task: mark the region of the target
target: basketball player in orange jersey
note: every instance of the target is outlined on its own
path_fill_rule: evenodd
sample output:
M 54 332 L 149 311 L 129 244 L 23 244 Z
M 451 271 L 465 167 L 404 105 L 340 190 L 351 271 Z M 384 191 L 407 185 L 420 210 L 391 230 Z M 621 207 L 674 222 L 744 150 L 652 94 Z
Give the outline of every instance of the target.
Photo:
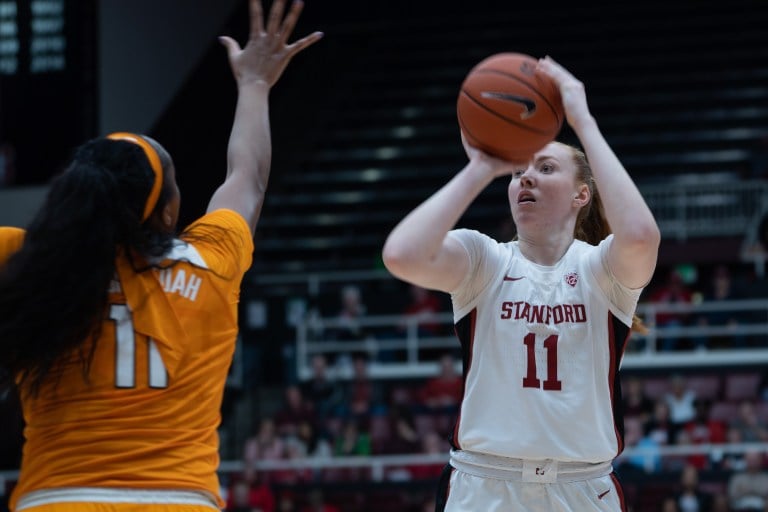
M 263 203 L 271 161 L 268 95 L 292 57 L 321 38 L 319 31 L 288 44 L 303 5 L 298 0 L 286 11 L 285 0 L 275 0 L 266 21 L 259 0 L 250 0 L 250 37 L 243 49 L 232 38 L 222 37 L 238 90 L 238 100 L 228 148 L 228 166 L 224 182 L 212 196 L 206 214 L 175 237 L 180 198 L 171 157 L 156 141 L 138 134 L 118 133 L 87 142 L 78 148 L 66 170 L 53 181 L 46 200 L 26 231 L 7 228 L 0 230 L 0 368 L 18 385 L 26 424 L 21 473 L 9 504 L 13 511 L 77 512 L 138 510 L 164 512 L 217 510 L 225 505 L 219 494 L 217 428 L 224 384 L 235 346 L 240 282 L 252 262 L 253 236 Z
M 539 59 L 536 70 L 554 80 L 560 91 L 566 116 L 585 151 L 553 141 L 525 162 L 505 162 L 465 145 L 470 162 L 443 187 L 404 218 L 389 235 L 382 252 L 386 267 L 399 279 L 451 294 L 456 332 L 463 350 L 464 391 L 457 422 L 451 437 L 451 455 L 438 491 L 437 511 L 482 511 L 486 512 L 611 511 L 626 510 L 622 490 L 612 471 L 612 461 L 623 449 L 623 426 L 618 371 L 640 293 L 654 273 L 660 239 L 659 229 L 642 196 L 603 137 L 588 107 L 583 84 L 551 58 Z M 453 228 L 464 212 L 485 187 L 500 176 L 509 176 L 508 199 L 517 234 L 515 240 L 498 242 L 476 230 Z

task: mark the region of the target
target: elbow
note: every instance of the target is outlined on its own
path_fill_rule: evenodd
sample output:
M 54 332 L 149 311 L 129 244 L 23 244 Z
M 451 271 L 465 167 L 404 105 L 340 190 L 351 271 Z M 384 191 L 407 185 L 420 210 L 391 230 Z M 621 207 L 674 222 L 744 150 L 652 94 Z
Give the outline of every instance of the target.
M 402 280 L 409 281 L 413 278 L 415 272 L 422 267 L 425 260 L 422 248 L 415 244 L 399 238 L 390 236 L 385 243 L 381 253 L 382 257 L 382 261 L 386 269 L 395 277 Z
M 407 266 L 408 258 L 407 250 L 401 246 L 388 240 L 385 244 L 382 250 L 382 261 L 385 267 L 390 273 L 396 277 L 402 277 L 404 270 Z
M 650 222 L 644 223 L 636 223 L 631 230 L 622 237 L 626 242 L 641 251 L 658 251 L 661 240 L 661 234 L 658 226 L 655 221 L 651 220 Z
M 642 231 L 641 237 L 649 247 L 653 247 L 656 251 L 659 248 L 661 240 L 661 233 L 659 228 L 656 222 L 652 221 L 640 231 Z

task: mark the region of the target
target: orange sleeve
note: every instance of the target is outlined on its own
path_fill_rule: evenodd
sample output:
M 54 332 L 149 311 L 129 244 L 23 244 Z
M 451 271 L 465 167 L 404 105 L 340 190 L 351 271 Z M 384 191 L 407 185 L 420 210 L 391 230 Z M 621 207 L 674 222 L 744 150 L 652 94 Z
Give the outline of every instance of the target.
M 4 263 L 12 254 L 19 250 L 23 243 L 25 231 L 22 229 L 11 227 L 0 227 L 0 264 Z

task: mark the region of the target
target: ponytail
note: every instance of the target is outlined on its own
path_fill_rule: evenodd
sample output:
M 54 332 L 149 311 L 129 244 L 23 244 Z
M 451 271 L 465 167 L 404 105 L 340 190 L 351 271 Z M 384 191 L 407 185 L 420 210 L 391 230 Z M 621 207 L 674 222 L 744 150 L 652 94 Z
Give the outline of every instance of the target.
M 147 257 L 165 253 L 172 243 L 172 235 L 158 232 L 142 221 L 147 198 L 152 187 L 154 173 L 141 148 L 132 142 L 98 139 L 81 146 L 67 169 L 53 181 L 44 203 L 27 229 L 23 245 L 0 270 L 0 370 L 0 389 L 14 378 L 35 393 L 49 375 L 55 376 L 74 361 L 81 363 L 85 377 L 88 372 L 107 305 L 109 285 L 115 275 L 118 250 L 121 246 Z
M 572 150 L 574 161 L 577 167 L 577 180 L 586 184 L 590 191 L 591 199 L 578 213 L 574 234 L 575 238 L 596 246 L 612 232 L 609 224 L 605 216 L 602 201 L 596 186 L 591 169 L 584 152 L 574 146 L 569 146 Z M 640 317 L 635 314 L 632 323 L 631 330 L 644 335 L 648 333 L 648 329 Z

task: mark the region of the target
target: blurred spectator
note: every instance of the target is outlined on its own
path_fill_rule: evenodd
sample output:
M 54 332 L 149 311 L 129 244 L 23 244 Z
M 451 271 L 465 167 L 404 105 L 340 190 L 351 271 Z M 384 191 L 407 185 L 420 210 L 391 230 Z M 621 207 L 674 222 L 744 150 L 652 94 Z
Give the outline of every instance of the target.
M 721 444 L 727 442 L 727 427 L 723 422 L 709 418 L 711 405 L 709 401 L 702 399 L 698 399 L 694 401 L 695 415 L 693 419 L 683 425 L 682 433 L 683 431 L 689 444 Z M 687 459 L 688 463 L 700 470 L 709 468 L 710 462 L 706 454 L 690 454 Z
M 415 453 L 419 450 L 420 444 L 419 435 L 411 407 L 405 404 L 392 403 L 388 410 L 388 415 L 389 429 L 391 433 L 390 437 L 387 443 L 383 448 L 383 453 L 394 454 L 406 454 Z
M 355 285 L 348 285 L 343 287 L 340 293 L 340 299 L 341 305 L 336 317 L 338 324 L 334 329 L 331 329 L 332 337 L 337 340 L 348 341 L 359 341 L 365 339 L 367 335 L 367 330 L 361 326 L 359 320 L 366 315 L 367 309 L 362 297 L 361 289 Z
M 636 376 L 629 376 L 626 381 L 623 387 L 623 397 L 624 413 L 625 417 L 633 417 L 637 418 L 642 422 L 646 422 L 651 416 L 654 406 L 654 401 L 646 394 L 642 379 Z
M 667 276 L 667 280 L 649 296 L 649 302 L 661 305 L 691 304 L 693 295 L 692 292 L 684 282 L 681 273 L 676 269 L 672 269 Z M 682 312 L 659 312 L 656 316 L 656 324 L 658 328 L 672 329 L 684 326 L 687 322 L 689 317 L 688 313 Z M 679 349 L 679 338 L 672 333 L 660 338 L 660 349 L 667 351 Z
M 743 293 L 738 291 L 730 269 L 727 265 L 721 264 L 714 268 L 709 284 L 703 295 L 703 300 L 709 302 L 735 300 L 743 297 Z M 740 324 L 739 312 L 718 310 L 702 312 L 696 317 L 696 325 L 703 327 L 715 326 L 720 327 L 726 326 L 733 328 Z M 692 341 L 694 348 L 727 348 L 742 347 L 746 345 L 746 337 L 739 335 L 717 335 L 709 337 L 695 337 Z
M 259 472 L 254 469 L 247 463 L 242 478 L 236 479 L 230 489 L 225 511 L 230 512 L 275 512 L 276 508 L 275 497 L 271 488 L 261 476 Z
M 628 465 L 627 469 L 635 468 L 647 473 L 657 472 L 661 467 L 660 447 L 673 444 L 676 433 L 673 425 L 669 419 L 669 409 L 664 399 L 658 399 L 655 404 L 653 414 L 643 425 L 643 434 L 634 447 L 635 453 L 623 456 L 624 463 Z
M 301 422 L 306 421 L 317 425 L 317 417 L 313 405 L 304 398 L 301 389 L 298 385 L 290 384 L 284 388 L 284 401 L 282 407 L 275 413 L 274 418 L 275 425 L 278 435 L 285 437 L 289 436 L 293 437 L 297 437 L 298 427 Z
M 667 401 L 662 398 L 656 401 L 653 413 L 649 420 L 645 424 L 643 428 L 644 437 L 650 437 L 660 445 L 667 445 L 674 444 L 677 432 L 676 426 L 671 420 L 669 407 Z
M 327 433 L 318 428 L 312 423 L 308 421 L 302 421 L 298 426 L 297 435 L 297 439 L 304 447 L 303 453 L 306 457 L 315 458 L 327 458 L 333 456 L 333 450 L 330 442 L 328 438 Z
M 460 404 L 463 396 L 463 379 L 456 367 L 456 361 L 452 354 L 446 353 L 441 356 L 439 360 L 439 371 L 438 375 L 427 380 L 425 382 L 419 391 L 419 396 L 420 404 L 424 406 L 427 411 L 441 413 L 446 412 L 452 414 L 457 413 L 459 404 Z
M 273 419 L 269 417 L 265 417 L 261 421 L 256 435 L 246 439 L 244 447 L 244 453 L 243 457 L 246 465 L 252 465 L 258 461 L 269 460 L 282 460 L 285 456 L 285 446 L 283 440 L 277 434 L 275 424 Z
M 713 494 L 711 512 L 731 512 L 727 494 L 723 492 L 717 492 Z
M 277 502 L 277 512 L 300 512 L 299 504 L 298 504 L 296 495 L 293 491 L 288 489 L 284 489 L 278 493 Z
M 413 284 L 409 284 L 409 289 L 410 301 L 403 310 L 404 320 L 399 329 L 405 331 L 413 320 L 417 321 L 417 332 L 419 337 L 426 336 L 439 336 L 443 334 L 441 323 L 434 319 L 435 315 L 443 312 L 443 305 L 437 293 Z
M 749 511 L 764 512 L 768 506 L 768 471 L 764 471 L 764 456 L 762 452 L 753 451 L 745 454 L 746 466 L 745 470 L 733 473 L 728 482 L 728 493 L 731 509 L 736 512 Z
M 310 491 L 308 499 L 308 503 L 302 510 L 302 512 L 341 512 L 340 508 L 327 502 L 322 492 L 318 487 Z
M 724 447 L 724 449 L 720 463 L 720 467 L 727 471 L 743 471 L 746 467 L 746 461 L 744 456 L 744 452 L 729 449 L 729 445 L 737 445 L 744 442 L 739 429 L 734 427 L 729 427 L 726 433 L 727 439 L 727 443 Z
M 713 498 L 711 494 L 702 490 L 699 484 L 699 476 L 698 469 L 691 465 L 686 465 L 681 472 L 678 487 L 674 497 L 680 512 L 710 512 Z
M 341 385 L 341 400 L 338 415 L 345 418 L 349 417 L 363 419 L 375 413 L 380 413 L 382 398 L 382 390 L 379 383 L 370 378 L 368 371 L 369 362 L 367 356 L 361 353 L 355 353 L 352 358 L 352 377 Z
M 674 496 L 669 496 L 664 498 L 660 506 L 660 512 L 680 512 L 680 509 Z
M 296 485 L 305 482 L 310 482 L 314 479 L 315 473 L 309 465 L 300 463 L 299 467 L 293 468 L 286 468 L 271 472 L 272 478 L 276 484 L 285 485 Z M 285 449 L 285 460 L 303 462 L 307 455 L 307 446 L 301 438 L 291 436 L 284 439 Z
M 662 443 L 650 432 L 641 437 L 633 446 L 634 452 L 631 454 L 622 454 L 620 461 L 621 467 L 623 473 L 632 473 L 636 472 L 649 473 L 654 473 L 660 470 L 661 464 L 660 447 Z
M 437 431 L 432 430 L 424 433 L 421 438 L 421 449 L 419 453 L 426 455 L 445 455 L 447 448 L 447 442 L 443 440 Z M 409 466 L 409 470 L 412 480 L 435 480 L 439 478 L 447 462 L 437 462 L 435 463 L 426 463 Z
M 752 442 L 768 442 L 768 426 L 763 423 L 758 416 L 753 402 L 749 400 L 744 400 L 739 404 L 738 415 L 731 423 L 731 426 L 738 431 L 742 441 L 747 443 Z
M 728 501 L 728 495 L 723 492 L 716 492 L 712 494 L 712 508 L 709 509 L 713 512 L 731 512 L 731 507 Z
M 329 378 L 327 359 L 324 354 L 314 354 L 310 360 L 312 373 L 311 377 L 300 385 L 301 394 L 307 402 L 313 406 L 315 411 L 316 419 L 321 422 L 325 420 L 340 400 L 340 388 L 338 384 Z
M 681 427 L 686 423 L 694 419 L 696 412 L 694 404 L 696 397 L 696 393 L 688 387 L 686 379 L 682 375 L 674 374 L 670 378 L 670 387 L 669 392 L 665 393 L 664 398 L 669 408 L 669 419 L 674 426 L 675 430 Z
M 339 456 L 366 456 L 371 455 L 371 441 L 370 436 L 365 427 L 359 420 L 349 419 L 343 423 L 341 431 L 335 439 L 334 448 L 334 455 Z

